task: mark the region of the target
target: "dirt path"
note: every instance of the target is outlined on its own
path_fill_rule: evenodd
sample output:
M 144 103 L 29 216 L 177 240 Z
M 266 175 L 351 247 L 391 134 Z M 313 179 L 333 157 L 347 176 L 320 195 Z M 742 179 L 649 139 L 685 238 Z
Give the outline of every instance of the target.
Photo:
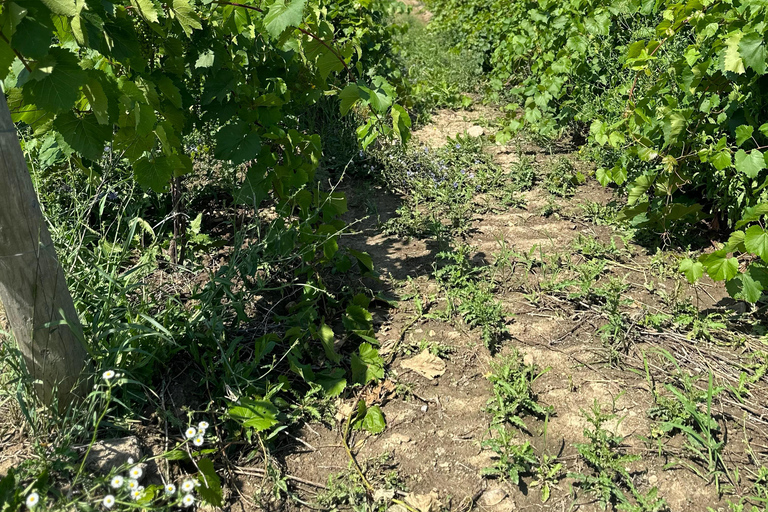
M 524 477 L 519 485 L 482 474 L 498 460 L 498 455 L 483 445 L 493 435 L 487 405 L 494 395 L 489 378 L 494 358 L 483 344 L 479 331 L 432 313 L 446 307 L 432 273 L 437 248 L 429 241 L 383 235 L 378 226 L 396 214 L 400 198 L 377 189 L 374 199 L 380 222 L 364 221 L 360 233 L 346 240 L 351 246 L 370 253 L 385 279 L 385 286 L 401 298 L 397 308 L 381 312 L 377 333 L 385 356 L 394 356 L 385 381 L 365 397 L 369 405 L 380 404 L 388 426 L 379 436 L 352 435 L 353 453 L 376 476 L 393 470 L 409 503 L 418 510 L 600 510 L 592 495 L 571 489 L 575 479 L 565 473 L 590 473 L 574 445 L 587 442 L 584 433 L 590 424 L 584 414 L 596 404 L 616 416 L 604 425 L 622 439 L 621 452 L 643 458 L 628 465 L 637 491 L 645 494 L 656 486 L 672 511 L 703 510 L 720 502 L 715 486 L 679 465 L 664 469 L 682 449 L 680 438 L 667 442 L 664 456 L 658 456 L 650 439 L 654 426 L 647 413 L 655 402 L 643 374 L 604 365 L 604 347 L 597 332 L 606 321 L 596 310 L 546 295 L 535 302 L 511 286 L 496 293 L 504 306 L 509 337 L 494 360 L 501 361 L 518 349 L 526 362 L 545 372 L 532 384 L 537 401 L 555 410 L 547 423 L 538 418 L 526 418 L 527 432 L 521 432 L 513 445 L 530 442 L 537 454 L 554 456 L 565 466 L 544 504 L 539 489 L 531 487 L 532 477 Z M 584 202 L 606 205 L 612 195 L 591 179 L 572 200 L 558 200 L 562 215 L 545 217 L 539 211 L 550 199 L 540 187 L 526 193 L 527 209 L 509 208 L 494 214 L 476 215 L 464 242 L 476 250 L 474 258 L 491 264 L 499 257 L 500 240 L 520 253 L 536 248 L 546 254 L 567 250 L 580 235 L 610 242 L 613 229 L 581 220 L 574 214 Z M 286 473 L 309 481 L 327 483 L 329 475 L 348 474 L 350 460 L 340 445 L 340 425 L 307 425 L 301 436 L 314 450 L 285 457 Z M 431 123 L 413 134 L 417 143 L 434 146 L 445 143 L 446 137 L 467 132 L 494 113 L 486 108 L 468 112 L 439 111 Z M 616 264 L 610 274 L 634 285 L 627 308 L 642 312 L 659 301 L 648 292 L 649 257 L 634 245 L 634 265 Z M 422 347 L 434 347 L 444 365 L 444 372 L 432 380 L 406 367 Z M 507 169 L 516 161 L 513 145 L 488 147 L 496 162 Z M 544 167 L 555 157 L 529 144 L 527 151 Z M 642 344 L 631 351 L 636 369 Z M 673 282 L 658 278 L 656 286 L 674 286 Z M 354 205 L 356 190 L 347 191 Z M 576 161 L 576 154 L 562 154 L 567 158 Z M 406 510 L 397 504 L 390 511 Z

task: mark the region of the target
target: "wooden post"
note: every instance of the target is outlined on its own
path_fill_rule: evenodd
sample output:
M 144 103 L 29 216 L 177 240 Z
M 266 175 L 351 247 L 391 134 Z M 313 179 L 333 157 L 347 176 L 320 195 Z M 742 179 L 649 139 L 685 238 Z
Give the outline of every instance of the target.
M 4 94 L 0 93 L 0 299 L 5 309 L 12 332 L 24 357 L 28 371 L 36 382 L 35 386 L 39 399 L 48 406 L 57 399 L 60 408 L 68 404 L 78 394 L 73 392 L 87 363 L 87 351 L 83 345 L 81 326 L 38 201 Z

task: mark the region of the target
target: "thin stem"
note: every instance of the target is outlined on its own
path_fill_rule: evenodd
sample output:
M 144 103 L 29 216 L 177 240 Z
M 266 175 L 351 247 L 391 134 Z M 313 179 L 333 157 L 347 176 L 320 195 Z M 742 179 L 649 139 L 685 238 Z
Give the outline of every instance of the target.
M 28 63 L 24 58 L 17 50 L 12 47 L 8 38 L 0 31 L 0 39 L 7 43 L 8 45 L 19 59 L 22 63 L 27 71 L 32 72 L 32 69 Z

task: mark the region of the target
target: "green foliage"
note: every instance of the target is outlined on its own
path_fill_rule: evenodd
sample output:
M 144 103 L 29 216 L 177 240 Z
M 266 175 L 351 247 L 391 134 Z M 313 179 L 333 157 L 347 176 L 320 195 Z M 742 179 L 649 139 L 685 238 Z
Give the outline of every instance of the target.
M 482 446 L 495 452 L 498 457 L 493 466 L 482 470 L 482 474 L 487 476 L 496 477 L 506 480 L 515 485 L 520 485 L 520 475 L 530 473 L 533 466 L 537 463 L 538 459 L 529 441 L 519 444 L 514 443 L 514 434 L 504 426 L 496 424 L 495 429 L 496 435 L 484 441 Z
M 569 197 L 573 196 L 577 185 L 583 184 L 586 179 L 582 172 L 576 171 L 572 163 L 565 157 L 560 157 L 555 161 L 554 165 L 547 175 L 544 181 L 544 185 L 548 192 L 559 197 Z
M 554 409 L 550 406 L 546 406 L 539 404 L 533 391 L 532 386 L 535 381 L 550 369 L 539 372 L 534 365 L 525 363 L 523 354 L 514 349 L 512 354 L 499 362 L 491 361 L 491 372 L 488 378 L 493 386 L 494 397 L 488 401 L 487 410 L 493 417 L 492 424 L 497 425 L 508 423 L 521 429 L 528 429 L 522 418 L 526 415 L 542 418 L 554 414 Z
M 494 286 L 483 278 L 487 273 L 488 267 L 476 267 L 470 259 L 470 247 L 464 245 L 451 252 L 443 252 L 436 255 L 444 261 L 443 265 L 434 272 L 435 277 L 445 290 L 448 300 L 448 315 L 456 311 L 461 314 L 467 325 L 481 328 L 483 341 L 486 347 L 493 353 L 498 349 L 500 343 L 507 331 L 503 305 L 493 296 Z
M 406 196 L 403 204 L 398 210 L 398 216 L 391 218 L 384 226 L 384 232 L 401 236 L 434 237 L 440 242 L 445 242 L 448 236 L 461 234 L 469 229 L 478 194 L 503 193 L 504 177 L 502 169 L 492 162 L 492 158 L 482 151 L 483 144 L 480 139 L 460 136 L 435 151 L 427 147 L 404 150 L 395 149 L 376 154 L 381 167 L 381 176 L 389 188 Z
M 669 510 L 665 501 L 657 496 L 658 490 L 654 487 L 645 495 L 636 490 L 628 466 L 632 462 L 639 460 L 641 456 L 625 454 L 621 449 L 623 438 L 613 433 L 605 427 L 606 423 L 613 421 L 618 425 L 621 421 L 616 415 L 604 412 L 596 400 L 591 411 L 583 411 L 583 415 L 591 427 L 584 430 L 584 436 L 588 442 L 575 445 L 581 458 L 592 470 L 592 474 L 568 473 L 575 481 L 574 485 L 595 496 L 601 508 L 605 509 L 612 504 L 619 510 L 638 512 L 659 512 Z M 623 489 L 630 490 L 634 501 L 627 496 Z

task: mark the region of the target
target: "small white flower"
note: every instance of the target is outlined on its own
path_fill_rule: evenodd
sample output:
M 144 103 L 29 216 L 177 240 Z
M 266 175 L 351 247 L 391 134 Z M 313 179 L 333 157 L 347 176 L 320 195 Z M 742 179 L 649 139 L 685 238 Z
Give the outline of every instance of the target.
M 198 447 L 202 446 L 204 442 L 204 437 L 201 435 L 198 436 L 193 439 L 193 444 Z
M 195 428 L 193 427 L 191 427 L 186 430 L 185 435 L 188 439 L 190 439 L 196 436 L 197 432 Z
M 143 492 L 142 490 L 137 488 L 130 493 L 131 498 L 135 501 L 139 499 L 142 496 Z
M 131 457 L 130 456 L 127 460 L 127 463 L 130 464 L 134 464 L 134 459 Z
M 102 376 L 104 380 L 109 380 L 115 377 L 115 372 L 112 370 L 108 370 L 103 373 Z
M 110 483 L 111 487 L 115 489 L 118 489 L 122 487 L 124 483 L 124 479 L 121 475 L 117 475 L 112 478 L 112 479 Z
M 189 507 L 194 504 L 194 497 L 190 494 L 186 494 L 182 499 L 182 505 L 185 507 Z
M 208 422 L 204 421 L 200 421 L 198 425 L 198 429 L 202 432 L 206 431 L 209 427 L 209 426 Z
M 143 470 L 139 467 L 138 466 L 133 468 L 129 471 L 129 476 L 133 479 L 137 480 L 141 478 L 143 474 Z
M 127 486 L 130 491 L 137 490 L 139 486 L 138 481 L 134 479 L 129 479 L 127 485 Z
M 195 483 L 191 480 L 185 480 L 182 484 L 180 489 L 184 492 L 188 493 L 195 489 Z
M 40 499 L 39 494 L 36 492 L 32 492 L 27 496 L 26 501 L 26 506 L 31 509 L 33 509 L 39 503 Z
M 115 502 L 115 497 L 112 495 L 107 495 L 103 500 L 103 505 L 107 508 L 111 508 L 114 506 Z
M 165 492 L 167 495 L 171 495 L 175 493 L 176 489 L 176 487 L 174 484 L 170 483 L 165 485 Z

